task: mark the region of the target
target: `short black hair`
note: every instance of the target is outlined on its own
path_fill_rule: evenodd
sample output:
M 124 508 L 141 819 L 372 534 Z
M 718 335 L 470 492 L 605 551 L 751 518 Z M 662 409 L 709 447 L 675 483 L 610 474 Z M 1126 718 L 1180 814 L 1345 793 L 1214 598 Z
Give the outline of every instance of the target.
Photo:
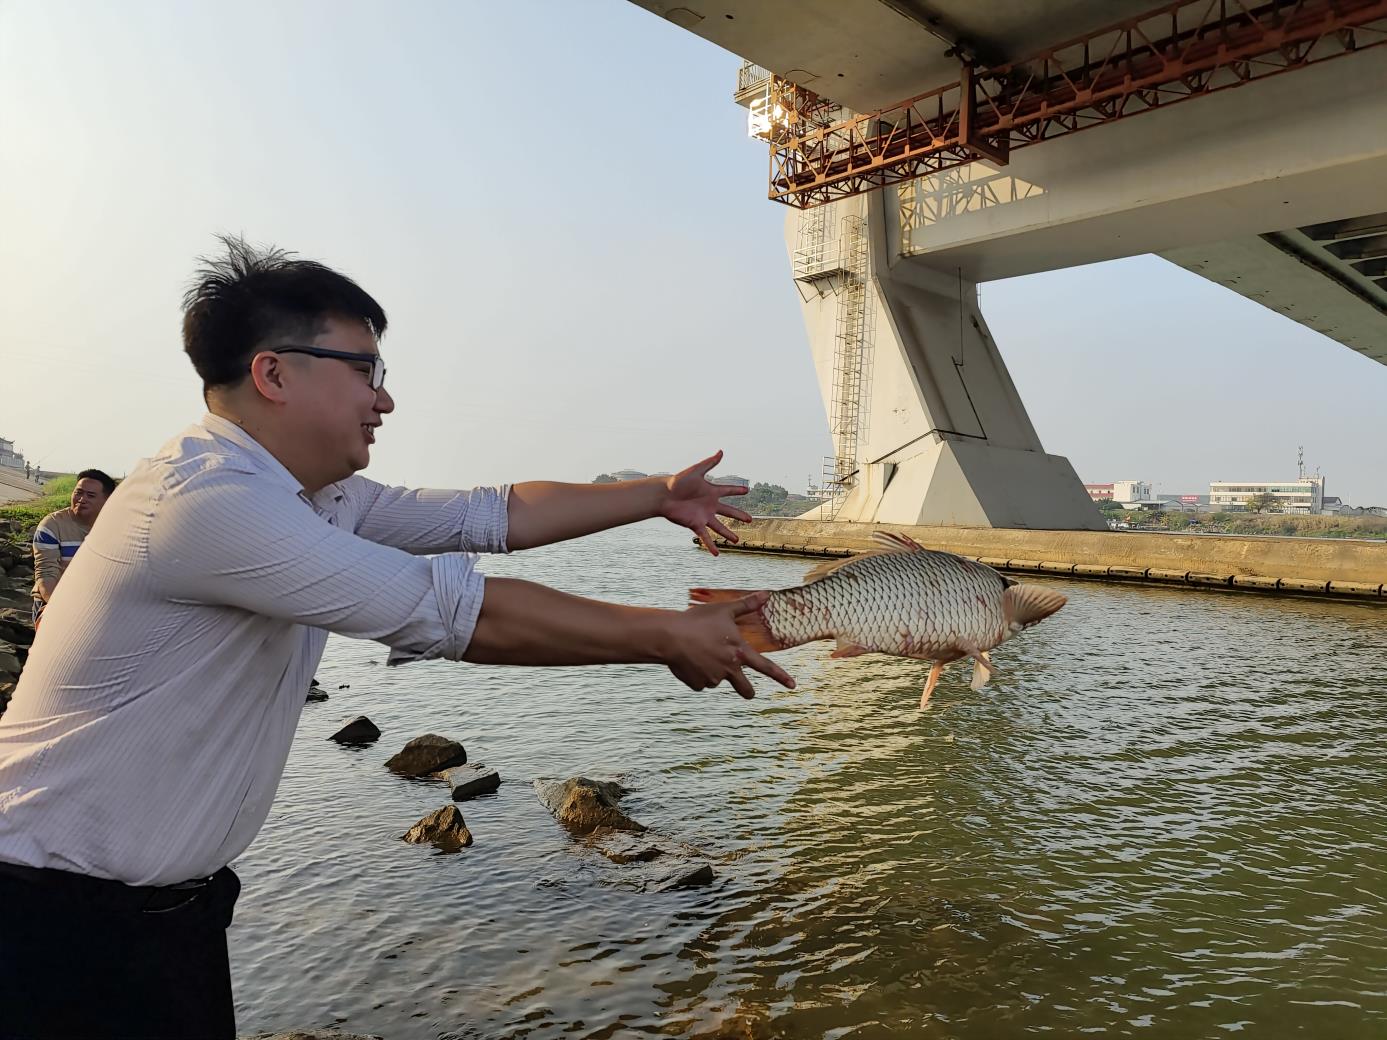
M 204 385 L 204 390 L 237 385 L 248 373 L 249 362 L 262 345 L 276 338 L 296 338 L 305 342 L 321 334 L 327 317 L 360 318 L 378 338 L 386 330 L 386 316 L 380 305 L 351 279 L 315 261 L 296 259 L 295 254 L 271 247 L 252 247 L 240 236 L 222 235 L 217 237 L 225 248 L 224 256 L 198 258 L 202 266 L 184 295 L 183 345 Z
M 89 479 L 98 481 L 102 486 L 104 494 L 108 497 L 116 489 L 116 481 L 106 473 L 98 469 L 86 469 L 77 474 L 76 480 Z

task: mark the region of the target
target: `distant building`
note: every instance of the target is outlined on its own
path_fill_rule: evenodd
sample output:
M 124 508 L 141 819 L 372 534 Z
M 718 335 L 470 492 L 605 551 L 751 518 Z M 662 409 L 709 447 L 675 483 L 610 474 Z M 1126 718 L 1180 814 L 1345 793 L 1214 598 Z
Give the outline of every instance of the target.
M 1134 504 L 1151 505 L 1156 501 L 1152 496 L 1152 488 L 1149 482 L 1133 480 L 1124 480 L 1103 484 L 1085 484 L 1084 486 L 1093 501 L 1098 502 L 1110 501 L 1121 505 Z
M 1322 476 L 1312 476 L 1293 481 L 1269 482 L 1223 481 L 1210 483 L 1210 504 L 1216 511 L 1245 511 L 1249 500 L 1262 495 L 1272 495 L 1276 500 L 1278 510 L 1284 513 L 1309 514 L 1320 514 L 1323 505 L 1325 480 Z
M 623 469 L 619 470 L 611 471 L 610 475 L 618 481 L 623 481 L 639 479 L 646 477 L 646 473 L 632 469 Z
M 26 461 L 23 455 L 15 449 L 13 441 L 0 437 L 0 465 L 13 469 L 24 470 L 26 466 Z
M 748 487 L 752 487 L 752 482 L 746 478 L 735 474 L 719 474 L 708 476 L 710 482 L 715 484 L 736 485 L 740 485 Z
M 1188 494 L 1176 495 L 1162 494 L 1155 497 L 1165 504 L 1165 509 L 1169 511 L 1196 512 L 1207 512 L 1210 508 L 1208 495 L 1196 495 Z
M 1123 480 L 1113 482 L 1113 500 L 1121 504 L 1142 503 L 1150 503 L 1154 501 L 1152 494 L 1152 487 L 1149 482 L 1133 480 Z

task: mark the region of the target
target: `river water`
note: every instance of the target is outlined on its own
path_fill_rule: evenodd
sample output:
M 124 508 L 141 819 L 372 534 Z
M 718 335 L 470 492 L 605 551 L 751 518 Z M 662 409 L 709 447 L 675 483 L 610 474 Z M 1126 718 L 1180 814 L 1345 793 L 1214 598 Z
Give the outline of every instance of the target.
M 236 865 L 246 887 L 229 937 L 241 1033 L 323 1025 L 400 1040 L 492 1037 L 993 1038 L 1035 1034 L 1167 1037 L 1387 1036 L 1386 684 L 1381 669 L 1387 611 L 1370 606 L 1053 580 L 1071 599 L 1063 612 L 997 651 L 998 678 L 974 694 L 961 667 L 948 670 L 926 714 L 916 709 L 926 667 L 883 657 L 830 660 L 826 642 L 777 655 L 800 684 L 786 692 L 759 678 L 754 702 L 725 691 L 690 693 L 659 668 L 509 669 L 440 662 L 385 669 L 383 647 L 332 638 L 319 675 L 332 700 L 307 706 L 277 802 L 258 840 Z M 695 552 L 685 532 L 655 523 L 487 562 L 488 573 L 527 577 L 578 593 L 631 603 L 678 607 L 690 586 L 781 587 L 799 583 L 807 560 Z M 707 888 L 655 893 L 621 887 L 622 871 L 570 839 L 534 796 L 533 779 L 578 775 L 624 780 L 630 815 L 712 857 L 717 879 Z M 398 840 L 419 817 L 449 802 L 442 784 L 396 779 L 382 765 L 407 739 L 426 731 L 453 736 L 505 778 L 497 794 L 460 804 L 476 844 L 452 856 Z M 325 739 L 343 719 L 363 712 L 385 732 L 375 747 L 350 751 Z

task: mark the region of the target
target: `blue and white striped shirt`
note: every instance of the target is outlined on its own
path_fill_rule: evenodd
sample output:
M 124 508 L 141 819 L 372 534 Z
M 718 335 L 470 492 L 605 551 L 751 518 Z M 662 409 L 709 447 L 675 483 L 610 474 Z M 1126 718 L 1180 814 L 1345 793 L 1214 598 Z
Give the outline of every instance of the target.
M 280 462 L 234 423 L 209 414 L 135 469 L 112 495 L 52 597 L 10 706 L 0 721 L 0 860 L 155 886 L 211 875 L 248 847 L 269 813 L 308 688 L 330 631 L 387 644 L 394 659 L 460 658 L 472 636 L 485 588 L 471 551 L 506 552 L 508 487 L 459 491 L 393 489 L 355 475 L 310 497 Z

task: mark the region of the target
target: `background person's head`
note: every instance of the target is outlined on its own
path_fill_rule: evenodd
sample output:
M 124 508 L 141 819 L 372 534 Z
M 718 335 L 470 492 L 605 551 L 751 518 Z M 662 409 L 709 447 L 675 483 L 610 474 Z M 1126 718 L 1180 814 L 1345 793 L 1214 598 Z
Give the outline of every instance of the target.
M 379 356 L 379 337 L 386 329 L 386 315 L 378 303 L 352 280 L 316 262 L 298 259 L 283 250 L 253 247 L 237 237 L 222 237 L 225 255 L 205 259 L 184 299 L 183 346 L 203 382 L 204 396 L 212 411 L 240 422 L 274 453 L 310 492 L 366 467 L 380 416 L 393 410 L 393 401 L 383 387 L 373 389 L 373 361 L 316 356 L 302 349 Z
M 75 519 L 89 527 L 95 521 L 110 494 L 115 490 L 116 482 L 111 476 L 98 469 L 87 469 L 79 473 L 70 498 L 70 509 Z

